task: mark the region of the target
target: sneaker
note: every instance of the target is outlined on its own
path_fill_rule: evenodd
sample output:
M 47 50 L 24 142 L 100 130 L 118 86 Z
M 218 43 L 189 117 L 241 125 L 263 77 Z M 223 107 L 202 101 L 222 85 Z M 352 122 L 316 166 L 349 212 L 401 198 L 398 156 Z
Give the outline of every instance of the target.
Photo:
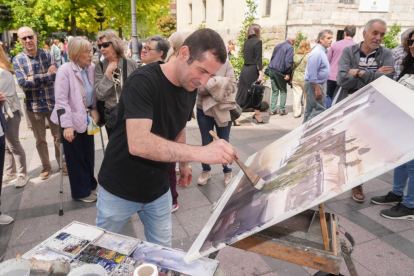
M 231 181 L 232 179 L 232 173 L 224 173 L 224 184 L 226 188 L 227 186 Z
M 390 209 L 383 210 L 381 211 L 381 215 L 386 218 L 393 219 L 399 219 L 414 220 L 414 208 L 409 208 L 404 205 L 405 204 L 399 203 L 398 204 Z
M 3 177 L 2 183 L 6 184 L 9 183 L 14 182 L 17 178 L 16 174 L 13 174 L 9 175 L 5 174 Z
M 98 187 L 94 190 L 91 190 L 91 194 L 93 194 L 97 196 L 98 192 L 98 190 L 99 186 L 96 186 Z
M 62 174 L 64 175 L 68 175 L 68 172 L 66 162 L 63 162 Z
M 1 214 L 0 217 L 0 225 L 4 225 L 9 224 L 12 222 L 13 222 L 13 218 L 7 215 L 3 214 Z
M 26 185 L 29 179 L 29 177 L 27 175 L 23 174 L 18 174 L 17 179 L 14 183 L 15 187 L 18 188 L 22 187 Z
M 365 200 L 365 194 L 364 196 L 362 185 L 360 185 L 352 189 L 353 200 L 359 203 L 363 203 Z
M 51 175 L 51 169 L 43 169 L 39 176 L 41 180 L 44 180 L 48 179 Z
M 371 202 L 372 200 L 372 203 L 380 205 L 386 205 L 384 204 L 394 205 L 394 206 L 401 202 L 402 202 L 403 196 L 398 196 L 393 193 L 394 192 L 389 192 L 387 195 L 383 196 L 372 197 Z
M 82 201 L 87 203 L 91 203 L 96 201 L 97 200 L 97 196 L 91 193 L 91 195 L 87 197 L 83 198 L 80 198 L 76 200 Z
M 197 181 L 197 184 L 200 185 L 205 185 L 207 182 L 211 177 L 211 173 L 208 171 L 203 171 L 201 175 L 199 177 Z
M 179 208 L 179 204 L 177 203 L 172 205 L 172 209 L 171 213 L 172 213 L 178 210 Z

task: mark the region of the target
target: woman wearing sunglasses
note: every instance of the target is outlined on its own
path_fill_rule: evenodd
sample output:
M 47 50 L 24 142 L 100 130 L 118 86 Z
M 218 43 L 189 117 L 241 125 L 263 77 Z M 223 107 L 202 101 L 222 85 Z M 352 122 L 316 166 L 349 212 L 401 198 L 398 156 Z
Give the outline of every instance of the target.
M 66 63 L 60 67 L 56 75 L 55 88 L 55 106 L 51 118 L 54 123 L 59 124 L 57 110 L 64 108 L 65 112 L 60 118 L 60 123 L 63 130 L 63 144 L 71 190 L 71 195 L 73 199 L 79 200 L 85 202 L 93 202 L 97 200 L 97 182 L 94 176 L 94 155 L 95 151 L 94 138 L 93 133 L 89 133 L 89 126 L 95 126 L 94 122 L 99 122 L 99 115 L 96 108 L 96 95 L 94 89 L 94 72 L 95 66 L 92 62 L 92 46 L 88 41 L 80 37 L 74 37 L 69 42 L 67 46 L 68 56 L 71 62 Z
M 95 67 L 95 90 L 99 101 L 104 101 L 105 126 L 109 138 L 115 122 L 117 107 L 121 93 L 122 85 L 126 80 L 122 71 L 124 67 L 124 62 L 126 62 L 126 78 L 137 68 L 137 64 L 134 60 L 125 58 L 124 47 L 124 43 L 118 36 L 114 30 L 109 29 L 104 31 L 99 32 L 97 36 L 98 46 L 99 51 L 101 52 L 105 59 Z

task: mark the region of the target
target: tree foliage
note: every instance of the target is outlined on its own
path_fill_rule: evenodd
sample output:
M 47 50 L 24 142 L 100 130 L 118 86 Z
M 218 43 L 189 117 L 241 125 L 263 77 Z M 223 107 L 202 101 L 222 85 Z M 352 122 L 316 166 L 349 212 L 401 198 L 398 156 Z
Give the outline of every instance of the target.
M 307 36 L 304 36 L 302 32 L 303 31 L 299 31 L 297 35 L 297 38 L 296 42 L 293 47 L 294 47 L 294 49 L 295 53 L 296 53 L 302 40 L 307 39 Z
M 243 57 L 244 49 L 244 43 L 247 38 L 246 36 L 248 28 L 251 24 L 255 23 L 255 16 L 258 5 L 252 0 L 246 0 L 248 10 L 245 14 L 245 17 L 243 21 L 238 35 L 237 40 L 234 44 L 238 51 L 237 55 L 232 56 L 231 61 L 234 71 L 236 79 L 239 80 L 241 70 L 244 64 L 244 55 Z M 265 50 L 267 46 L 265 46 L 270 39 L 263 39 L 262 37 L 263 50 Z M 269 59 L 263 59 L 262 63 L 265 68 L 269 63 Z M 268 77 L 264 75 L 264 81 L 265 83 Z M 263 38 L 264 31 L 261 32 Z
M 126 28 L 128 33 L 130 33 L 131 25 L 131 0 L 16 0 L 12 1 L 8 0 L 0 0 L 0 3 L 11 3 L 13 14 L 13 21 L 6 26 L 0 24 L 0 30 L 8 26 L 8 29 L 15 28 L 25 25 L 35 28 L 38 33 L 42 32 L 47 33 L 55 32 L 61 30 L 75 31 L 79 29 L 89 32 L 97 32 L 101 26 L 96 20 L 98 10 L 102 9 L 105 20 L 103 24 L 103 29 L 111 28 L 116 30 L 119 28 Z M 136 12 L 139 37 L 144 38 L 151 35 L 159 33 L 157 26 L 157 20 L 168 15 L 169 11 L 170 0 L 140 0 L 136 2 Z
M 176 21 L 174 17 L 170 15 L 167 16 L 162 18 L 159 18 L 157 22 L 158 29 L 161 35 L 167 38 L 173 33 L 176 31 Z
M 387 48 L 392 49 L 396 47 L 400 44 L 397 37 L 398 37 L 398 35 L 401 31 L 401 26 L 396 23 L 394 23 L 390 28 L 390 29 L 384 36 L 382 42 L 385 46 Z
M 241 70 L 244 64 L 244 43 L 247 38 L 246 35 L 248 29 L 250 25 L 254 23 L 255 19 L 255 13 L 257 8 L 257 4 L 251 0 L 246 1 L 248 9 L 249 10 L 245 13 L 245 17 L 243 21 L 236 41 L 234 44 L 237 50 L 238 48 L 238 53 L 231 58 L 231 62 L 233 67 L 236 79 L 239 80 Z

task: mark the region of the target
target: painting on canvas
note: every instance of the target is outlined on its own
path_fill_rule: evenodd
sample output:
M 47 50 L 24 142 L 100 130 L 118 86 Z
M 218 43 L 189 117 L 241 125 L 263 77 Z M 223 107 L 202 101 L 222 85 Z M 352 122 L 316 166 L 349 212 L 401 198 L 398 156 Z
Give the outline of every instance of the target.
M 153 264 L 163 269 L 167 269 L 176 271 L 187 275 L 196 276 L 213 276 L 217 268 L 219 263 L 218 261 L 206 258 L 201 258 L 190 264 L 185 263 L 183 259 L 185 255 L 185 252 L 180 251 L 143 241 L 142 241 L 132 255 L 135 260 Z
M 261 191 L 255 189 L 241 172 L 226 191 L 216 209 L 185 257 L 185 262 L 191 262 L 271 226 L 353 188 L 358 185 L 413 159 L 414 159 L 414 109 L 410 106 L 414 99 L 413 91 L 385 77 L 382 77 L 333 107 L 264 148 L 249 158 L 246 163 L 252 169 L 267 183 Z
M 140 241 L 140 240 L 122 235 L 115 234 L 113 233 L 109 233 L 107 232 L 98 239 L 92 243 L 95 245 L 109 249 L 127 255 L 132 252 L 133 249 L 137 246 Z

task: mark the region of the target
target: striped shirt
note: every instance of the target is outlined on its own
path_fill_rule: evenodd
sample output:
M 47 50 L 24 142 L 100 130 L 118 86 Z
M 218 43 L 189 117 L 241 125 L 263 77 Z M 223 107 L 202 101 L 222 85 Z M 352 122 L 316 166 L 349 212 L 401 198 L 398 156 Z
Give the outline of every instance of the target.
M 378 69 L 378 65 L 376 60 L 375 59 L 377 51 L 376 49 L 367 56 L 361 49 L 361 42 L 359 51 L 360 53 L 360 58 L 358 66 L 358 68 L 363 70 L 368 71 L 376 72 Z M 348 94 L 352 94 L 359 90 L 357 89 L 349 89 Z
M 13 64 L 18 82 L 19 85 L 25 93 L 27 110 L 35 113 L 52 111 L 55 104 L 54 85 L 56 73 L 54 72 L 47 73 L 49 67 L 54 64 L 58 69 L 58 65 L 50 51 L 39 48 L 36 56 L 29 56 L 25 50 L 17 55 L 13 60 Z M 30 81 L 26 80 L 31 76 L 34 76 L 34 81 Z
M 371 71 L 376 72 L 378 69 L 378 65 L 375 59 L 376 54 L 376 50 L 375 50 L 367 56 L 366 56 L 364 52 L 360 49 L 360 54 L 359 69 L 361 69 L 367 71 Z

